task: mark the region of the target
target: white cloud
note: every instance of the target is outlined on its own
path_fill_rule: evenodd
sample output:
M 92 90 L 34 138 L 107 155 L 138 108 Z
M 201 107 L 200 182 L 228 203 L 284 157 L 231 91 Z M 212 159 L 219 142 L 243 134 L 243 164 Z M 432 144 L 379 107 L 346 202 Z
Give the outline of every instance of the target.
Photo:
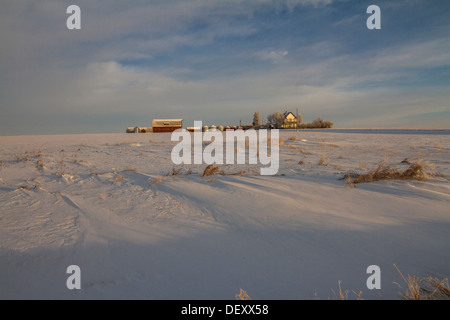
M 294 8 L 294 7 L 299 5 L 304 6 L 308 6 L 321 7 L 329 5 L 334 1 L 332 0 L 287 0 L 287 4 L 289 8 Z
M 260 58 L 263 60 L 268 60 L 275 64 L 283 62 L 288 54 L 288 51 L 283 50 L 279 50 L 277 51 L 266 51 L 259 53 Z
M 450 66 L 450 36 L 446 36 L 441 38 L 428 40 L 418 43 L 412 43 L 407 46 L 394 46 L 381 50 L 374 57 L 373 62 L 377 67 L 385 69 L 400 68 L 407 68 L 412 67 L 416 68 L 421 67 L 431 67 Z

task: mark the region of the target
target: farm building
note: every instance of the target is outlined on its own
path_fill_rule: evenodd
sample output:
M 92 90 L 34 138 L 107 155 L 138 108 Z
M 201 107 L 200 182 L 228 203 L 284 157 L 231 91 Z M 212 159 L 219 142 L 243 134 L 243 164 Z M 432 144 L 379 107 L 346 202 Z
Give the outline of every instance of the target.
M 150 127 L 129 127 L 126 129 L 126 133 L 147 133 L 152 132 L 152 128 Z
M 291 112 L 285 111 L 285 113 L 283 115 L 283 122 L 280 126 L 284 129 L 290 129 L 297 128 L 298 124 L 298 120 L 296 116 Z
M 182 126 L 183 119 L 154 119 L 152 122 L 152 126 L 153 132 L 172 132 L 183 127 Z
M 195 132 L 195 131 L 199 132 L 201 131 L 201 127 L 187 127 L 187 129 L 186 127 L 187 131 L 191 132 Z

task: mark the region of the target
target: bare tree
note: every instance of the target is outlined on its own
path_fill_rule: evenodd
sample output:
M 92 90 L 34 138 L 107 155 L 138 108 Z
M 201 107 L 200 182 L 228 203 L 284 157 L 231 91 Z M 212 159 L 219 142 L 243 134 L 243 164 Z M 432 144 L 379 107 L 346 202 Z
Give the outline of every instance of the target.
M 311 123 L 302 124 L 300 127 L 301 128 L 307 129 L 326 128 L 332 128 L 334 124 L 333 122 L 329 121 L 325 121 L 321 118 L 319 117 L 311 122 Z
M 259 126 L 260 124 L 260 117 L 258 112 L 256 112 L 254 113 L 253 122 L 253 126 Z
M 299 112 L 297 115 L 297 122 L 300 126 L 301 123 L 303 123 L 303 118 Z
M 275 128 L 281 128 L 282 123 L 283 125 L 284 118 L 283 114 L 279 111 L 275 112 L 275 113 L 268 115 L 267 119 L 269 124 L 273 126 Z

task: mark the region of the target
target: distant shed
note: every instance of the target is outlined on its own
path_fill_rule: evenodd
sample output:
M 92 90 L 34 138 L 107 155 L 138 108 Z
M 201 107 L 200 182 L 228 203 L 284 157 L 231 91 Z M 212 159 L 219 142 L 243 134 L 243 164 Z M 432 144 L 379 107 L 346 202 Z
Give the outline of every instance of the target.
M 183 119 L 154 119 L 152 122 L 152 126 L 153 132 L 172 132 L 183 127 L 182 126 Z
M 152 132 L 152 128 L 150 127 L 129 127 L 126 129 L 126 133 L 147 133 Z
M 201 127 L 188 127 L 186 128 L 188 132 L 195 132 L 195 131 L 199 132 L 201 131 Z

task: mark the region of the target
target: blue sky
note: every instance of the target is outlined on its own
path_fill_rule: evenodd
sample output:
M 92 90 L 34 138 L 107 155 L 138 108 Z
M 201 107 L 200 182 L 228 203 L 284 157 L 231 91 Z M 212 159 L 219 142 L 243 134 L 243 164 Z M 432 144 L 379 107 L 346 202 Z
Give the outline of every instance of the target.
M 1 100 L 0 135 L 21 134 L 123 132 L 127 126 L 150 126 L 153 118 L 183 118 L 187 126 L 200 119 L 206 124 L 250 124 L 255 110 L 265 117 L 272 112 L 298 109 L 307 123 L 318 117 L 335 122 L 335 128 L 450 128 L 450 0 L 353 1 L 349 0 L 228 0 L 123 1 L 119 0 L 62 1 L 58 0 L 18 1 L 7 0 L 1 3 L 0 18 L 0 94 Z M 81 30 L 68 30 L 66 9 L 71 3 L 81 7 Z M 371 3 L 381 7 L 381 30 L 368 30 L 366 9 Z

